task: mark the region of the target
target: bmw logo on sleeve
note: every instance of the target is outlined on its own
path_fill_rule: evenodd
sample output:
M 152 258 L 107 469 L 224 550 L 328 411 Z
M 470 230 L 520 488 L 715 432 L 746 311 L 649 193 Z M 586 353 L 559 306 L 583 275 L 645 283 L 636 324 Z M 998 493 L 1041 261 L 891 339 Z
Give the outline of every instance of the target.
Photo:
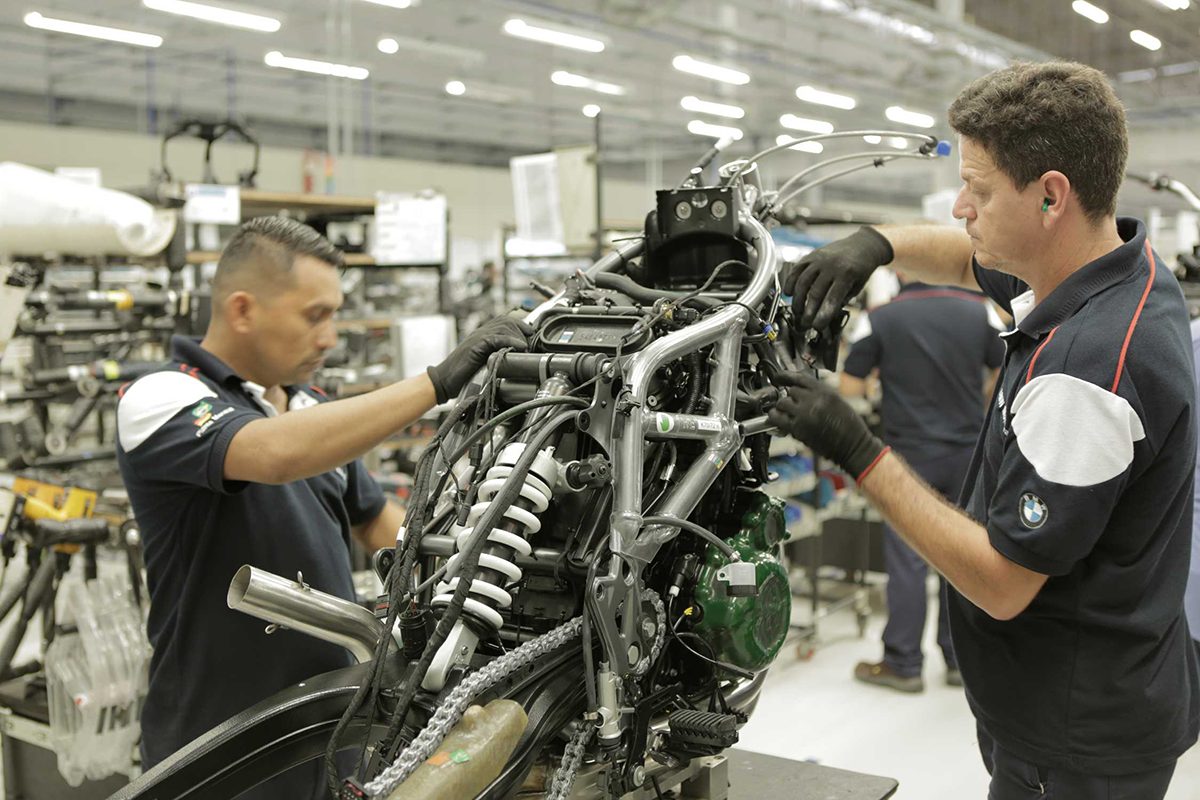
M 1030 529 L 1037 529 L 1044 524 L 1048 516 L 1048 509 L 1044 501 L 1036 495 L 1027 492 L 1020 497 L 1020 515 L 1022 523 Z

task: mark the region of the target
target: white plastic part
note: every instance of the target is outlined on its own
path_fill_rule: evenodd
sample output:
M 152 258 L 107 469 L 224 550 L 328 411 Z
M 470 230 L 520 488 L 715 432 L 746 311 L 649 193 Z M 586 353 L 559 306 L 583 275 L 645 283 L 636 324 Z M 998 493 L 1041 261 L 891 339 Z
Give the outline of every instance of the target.
M 428 691 L 439 692 L 445 685 L 447 675 L 456 664 L 468 664 L 478 643 L 478 637 L 459 620 L 455 625 L 448 637 L 436 654 L 422 683 L 422 688 Z

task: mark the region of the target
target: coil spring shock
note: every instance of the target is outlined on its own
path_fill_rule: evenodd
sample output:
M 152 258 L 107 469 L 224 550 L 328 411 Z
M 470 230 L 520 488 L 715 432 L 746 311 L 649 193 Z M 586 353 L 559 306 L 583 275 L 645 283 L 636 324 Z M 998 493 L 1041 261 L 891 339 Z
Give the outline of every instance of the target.
M 548 508 L 558 476 L 558 464 L 552 456 L 552 448 L 547 448 L 538 455 L 525 478 L 517 500 L 504 511 L 504 522 L 490 532 L 485 550 L 479 555 L 480 574 L 473 580 L 463 607 L 463 613 L 497 630 L 503 627 L 503 619 L 497 609 L 511 607 L 513 597 L 507 588 L 520 581 L 524 572 L 515 563 L 515 556 L 529 556 L 533 550 L 526 538 L 542 529 L 538 516 Z M 454 534 L 458 551 L 449 561 L 446 575 L 453 575 L 477 522 L 491 506 L 493 498 L 500 491 L 526 447 L 525 443 L 515 442 L 506 446 L 477 489 L 478 500 L 470 509 L 465 527 L 458 527 Z M 439 584 L 431 604 L 435 607 L 449 605 L 460 580 L 458 576 Z

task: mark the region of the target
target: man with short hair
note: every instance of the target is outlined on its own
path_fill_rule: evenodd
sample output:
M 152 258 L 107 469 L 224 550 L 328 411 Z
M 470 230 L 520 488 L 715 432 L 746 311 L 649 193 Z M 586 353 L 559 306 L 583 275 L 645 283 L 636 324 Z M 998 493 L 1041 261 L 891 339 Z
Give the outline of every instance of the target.
M 1191 344 L 1182 296 L 1173 276 L 1152 250 L 1142 222 L 1114 214 L 1128 147 L 1123 109 L 1101 72 L 1082 65 L 1058 62 L 1006 67 L 969 84 L 950 107 L 950 126 L 959 134 L 962 187 L 954 211 L 967 230 L 925 226 L 866 229 L 805 257 L 785 282 L 801 325 L 823 328 L 877 266 L 888 263 L 930 282 L 980 287 L 1014 316 L 1001 376 L 967 477 L 965 514 L 938 496 L 876 438 L 837 395 L 803 374 L 784 376 L 791 388 L 770 416 L 778 426 L 846 468 L 898 532 L 954 586 L 950 601 L 953 640 L 991 781 L 990 800 L 1129 798 L 1152 800 L 1165 796 L 1178 756 L 1195 743 L 1200 722 L 1200 679 L 1182 608 L 1190 545 L 1196 424 Z
M 345 649 L 286 629 L 267 636 L 262 622 L 226 607 L 227 587 L 244 563 L 289 577 L 300 575 L 313 588 L 354 602 L 348 548 L 351 535 L 370 550 L 394 546 L 403 512 L 388 501 L 358 459 L 375 445 L 459 391 L 497 348 L 526 346 L 522 324 L 508 318 L 494 319 L 466 338 L 446 361 L 423 374 L 354 398 L 330 402 L 309 381 L 337 340 L 333 317 L 343 301 L 339 277 L 342 253 L 310 227 L 281 217 L 262 217 L 243 224 L 224 249 L 214 278 L 212 319 L 202 342 L 175 336 L 171 364 L 128 385 L 117 406 L 118 462 L 144 541 L 151 604 L 147 629 L 154 651 L 142 721 L 143 765 L 149 768 L 215 725 L 291 684 L 352 663 Z M 325 792 L 319 764 L 312 761 L 261 785 L 241 798 L 318 798 Z

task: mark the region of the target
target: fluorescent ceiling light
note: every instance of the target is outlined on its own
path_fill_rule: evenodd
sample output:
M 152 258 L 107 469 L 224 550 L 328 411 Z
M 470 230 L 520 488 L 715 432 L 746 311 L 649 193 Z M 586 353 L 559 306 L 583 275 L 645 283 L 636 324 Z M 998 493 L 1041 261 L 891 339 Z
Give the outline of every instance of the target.
M 954 50 L 962 57 L 991 70 L 1002 68 L 1009 64 L 1010 59 L 1000 52 L 990 50 L 959 41 L 954 44 Z
M 162 45 L 163 39 L 158 35 L 124 29 L 45 16 L 37 12 L 29 12 L 23 18 L 26 25 L 37 29 L 82 36 L 135 45 L 156 48 Z
M 785 128 L 820 134 L 833 133 L 834 127 L 832 123 L 825 121 L 806 118 L 791 114 L 784 114 L 779 119 L 780 124 Z
M 613 83 L 594 79 L 563 70 L 556 70 L 551 75 L 551 81 L 557 85 L 575 88 L 586 89 L 600 93 L 617 96 L 624 95 L 626 91 L 624 87 Z
M 1085 0 L 1074 0 L 1072 7 L 1076 13 L 1098 24 L 1106 24 L 1109 20 L 1109 14 L 1102 9 Z
M 743 133 L 739 128 L 728 126 L 718 125 L 698 120 L 693 120 L 689 122 L 687 127 L 688 131 L 696 135 L 705 136 L 719 139 L 730 138 L 734 140 L 739 140 L 743 137 Z
M 800 142 L 790 145 L 789 149 L 816 154 L 823 153 L 824 147 L 820 142 L 814 141 Z M 795 140 L 795 136 L 787 134 L 782 134 L 776 137 L 776 145 L 784 145 Z
M 378 5 L 403 10 L 411 7 L 417 4 L 417 0 L 364 0 L 367 2 Z
M 909 140 L 903 137 L 890 137 L 887 144 L 896 149 L 906 149 L 911 146 Z
M 828 106 L 845 110 L 850 110 L 856 107 L 856 100 L 852 97 L 822 90 L 806 85 L 801 85 L 794 91 L 798 99 L 806 102 Z
M 930 115 L 919 112 L 908 110 L 898 106 L 892 106 L 887 108 L 885 112 L 887 119 L 894 122 L 911 126 L 925 128 L 932 128 L 935 123 L 935 119 Z
M 1179 63 L 1162 66 L 1159 70 L 1164 77 L 1171 77 L 1189 74 L 1195 72 L 1200 71 L 1200 63 L 1193 61 L 1188 62 Z
M 1157 0 L 1158 4 L 1170 10 L 1183 10 L 1189 8 L 1190 4 L 1190 0 Z
M 249 30 L 269 33 L 278 31 L 282 25 L 278 19 L 263 15 L 241 11 L 185 0 L 142 0 L 143 6 L 149 9 L 188 17 L 208 22 Z
M 882 141 L 882 137 L 877 135 L 865 135 L 863 137 L 864 141 L 870 144 L 879 145 Z
M 473 79 L 469 85 L 458 79 L 446 83 L 444 88 L 447 93 L 456 96 L 466 96 L 471 100 L 498 104 L 525 103 L 532 102 L 532 93 L 527 90 L 510 86 L 495 84 Z
M 750 82 L 750 76 L 741 70 L 714 64 L 696 59 L 687 55 L 679 55 L 674 58 L 672 62 L 674 68 L 679 71 L 734 85 L 744 85 Z
M 1142 30 L 1135 29 L 1129 33 L 1130 39 L 1135 43 L 1149 50 L 1156 51 L 1160 49 L 1162 45 L 1161 40 L 1154 36 Z
M 428 39 L 392 35 L 380 40 L 377 46 L 381 52 L 388 54 L 394 54 L 402 50 L 454 60 L 464 63 L 475 63 L 483 60 L 484 56 L 479 51 Z
M 745 115 L 744 109 L 738 106 L 703 100 L 691 95 L 682 98 L 679 105 L 685 110 L 700 113 L 704 113 L 734 119 L 742 119 Z
M 520 18 L 510 18 L 503 26 L 504 32 L 512 36 L 542 43 L 594 53 L 602 52 L 605 48 L 605 42 L 593 35 L 585 35 L 549 26 L 543 23 L 532 24 Z
M 282 68 L 322 75 L 359 80 L 365 80 L 369 75 L 369 70 L 363 67 L 342 64 L 311 59 L 293 57 L 287 56 L 278 51 L 269 51 L 264 58 L 264 63 L 272 67 Z
M 1152 81 L 1157 77 L 1157 73 L 1155 69 L 1151 68 L 1143 69 L 1122 72 L 1118 74 L 1118 80 L 1123 83 L 1141 82 Z
M 583 115 L 589 118 L 596 118 L 601 112 L 601 107 L 596 104 L 588 104 L 583 106 L 582 111 Z

